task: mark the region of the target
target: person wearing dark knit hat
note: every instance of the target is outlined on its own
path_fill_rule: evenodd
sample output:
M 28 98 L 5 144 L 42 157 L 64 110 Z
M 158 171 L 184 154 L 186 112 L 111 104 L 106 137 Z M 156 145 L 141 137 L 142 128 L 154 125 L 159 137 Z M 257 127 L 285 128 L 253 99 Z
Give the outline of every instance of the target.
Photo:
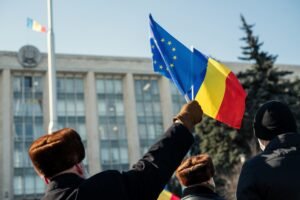
M 29 156 L 38 175 L 43 178 L 48 185 L 43 200 L 64 200 L 62 199 L 75 200 L 106 199 L 115 200 L 153 200 L 157 199 L 160 193 L 176 169 L 179 165 L 193 143 L 194 139 L 191 133 L 194 126 L 202 120 L 202 110 L 197 101 L 191 101 L 183 106 L 178 114 L 173 119 L 173 123 L 158 142 L 152 145 L 146 154 L 129 170 L 124 172 L 120 172 L 116 170 L 109 170 L 98 173 L 90 177 L 87 177 L 82 162 L 85 157 L 85 153 L 83 144 L 79 135 L 75 130 L 69 128 L 65 128 L 39 138 L 32 143 L 29 149 Z
M 269 200 L 296 200 L 300 199 L 299 181 L 300 177 L 300 134 L 297 133 L 297 124 L 292 112 L 287 105 L 279 101 L 269 101 L 262 105 L 257 111 L 253 121 L 253 131 L 258 140 L 262 152 L 244 163 L 239 179 L 237 190 L 237 200 L 254 200 L 258 199 Z
M 184 200 L 223 200 L 215 191 L 215 184 L 213 178 L 215 171 L 213 163 L 211 157 L 207 154 L 199 154 L 201 155 L 192 156 L 184 160 L 181 165 L 177 168 L 176 172 L 176 176 L 178 179 L 181 185 L 185 187 L 183 191 L 183 195 L 181 199 Z

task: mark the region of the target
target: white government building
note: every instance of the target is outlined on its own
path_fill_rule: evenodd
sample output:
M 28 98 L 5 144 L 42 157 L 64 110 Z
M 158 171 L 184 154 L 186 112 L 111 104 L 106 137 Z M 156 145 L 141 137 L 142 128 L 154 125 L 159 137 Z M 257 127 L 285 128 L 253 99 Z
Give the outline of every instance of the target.
M 172 118 L 179 110 L 181 106 L 185 101 L 179 94 L 174 86 L 165 78 L 153 72 L 151 58 L 137 58 L 57 54 L 56 59 L 57 81 L 57 111 L 59 128 L 66 127 L 72 127 L 79 132 L 86 146 L 86 156 L 85 163 L 91 175 L 103 170 L 110 169 L 126 170 L 136 162 L 147 149 L 163 132 L 172 123 Z M 0 200 L 24 199 L 28 200 L 39 199 L 45 188 L 43 181 L 35 174 L 27 154 L 28 148 L 34 139 L 47 132 L 49 119 L 47 75 L 47 55 L 38 51 L 34 46 L 25 46 L 18 52 L 12 52 L 0 51 L 0 190 Z M 248 68 L 249 64 L 225 62 L 235 72 Z M 282 69 L 294 71 L 296 75 L 300 75 L 300 66 L 290 65 L 277 65 Z

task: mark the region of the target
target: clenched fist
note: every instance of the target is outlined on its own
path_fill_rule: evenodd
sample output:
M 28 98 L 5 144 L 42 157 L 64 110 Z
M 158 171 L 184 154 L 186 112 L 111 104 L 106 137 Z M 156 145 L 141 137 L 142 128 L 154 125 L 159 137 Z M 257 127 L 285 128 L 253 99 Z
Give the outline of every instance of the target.
M 201 107 L 197 101 L 194 100 L 190 102 L 183 105 L 179 113 L 173 118 L 173 122 L 176 122 L 174 121 L 178 120 L 187 128 L 192 132 L 193 128 L 197 123 L 201 122 L 203 113 Z

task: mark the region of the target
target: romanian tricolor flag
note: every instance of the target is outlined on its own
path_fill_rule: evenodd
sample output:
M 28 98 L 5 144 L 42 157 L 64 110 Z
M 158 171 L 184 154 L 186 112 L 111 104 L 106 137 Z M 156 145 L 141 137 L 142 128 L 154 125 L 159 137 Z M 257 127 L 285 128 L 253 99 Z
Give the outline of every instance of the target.
M 234 128 L 240 128 L 245 109 L 245 105 L 246 93 L 237 78 L 229 68 L 223 64 L 211 58 L 205 56 L 194 48 L 193 54 L 194 64 L 195 69 L 194 73 L 197 78 L 194 80 L 195 100 L 199 102 L 204 113 L 209 116 Z
M 189 100 L 195 99 L 201 106 L 204 113 L 213 118 L 234 128 L 240 128 L 244 113 L 246 93 L 236 77 L 228 67 L 217 61 L 204 55 L 195 49 L 192 51 L 171 35 L 158 24 L 154 20 L 150 14 L 150 27 L 151 33 L 150 42 L 152 54 L 154 71 L 159 73 L 172 81 L 176 86 L 182 95 L 183 95 Z
M 27 27 L 33 30 L 38 32 L 42 32 L 46 33 L 47 32 L 46 27 L 41 25 L 41 24 L 34 20 L 30 18 L 27 18 Z
M 170 192 L 166 190 L 163 190 L 157 200 L 179 200 L 181 199 Z

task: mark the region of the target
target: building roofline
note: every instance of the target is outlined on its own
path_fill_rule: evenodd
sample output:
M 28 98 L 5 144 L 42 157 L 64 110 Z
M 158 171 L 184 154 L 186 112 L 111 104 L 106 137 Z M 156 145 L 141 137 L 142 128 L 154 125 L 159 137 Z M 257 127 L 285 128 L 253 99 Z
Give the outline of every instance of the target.
M 81 60 L 89 60 L 87 59 L 106 61 L 116 61 L 143 62 L 151 62 L 151 58 L 149 57 L 143 57 L 123 56 L 113 56 L 99 55 L 79 54 L 58 53 L 56 53 L 56 57 L 59 59 L 64 58 L 69 58 Z M 225 61 L 221 61 L 222 63 L 226 63 L 230 68 L 230 65 L 237 66 L 235 65 L 244 66 L 250 66 L 254 63 L 250 62 L 245 62 Z M 278 67 L 282 68 L 283 67 L 299 69 L 300 65 L 293 64 L 275 63 L 274 67 Z M 17 52 L 15 51 L 1 51 L 0 49 L 0 56 L 17 56 Z M 47 57 L 47 53 L 43 52 L 41 52 L 41 53 L 43 57 Z

